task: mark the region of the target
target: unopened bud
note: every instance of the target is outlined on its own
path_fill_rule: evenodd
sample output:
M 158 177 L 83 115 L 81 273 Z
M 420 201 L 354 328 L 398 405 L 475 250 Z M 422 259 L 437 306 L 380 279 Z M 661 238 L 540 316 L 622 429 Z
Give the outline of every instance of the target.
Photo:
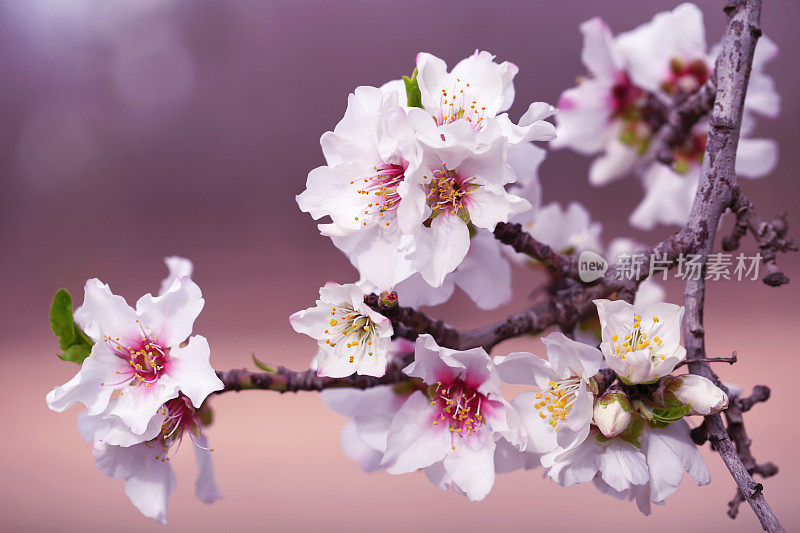
M 620 391 L 612 391 L 604 394 L 595 401 L 594 410 L 594 422 L 605 437 L 610 438 L 614 437 L 625 431 L 631 420 L 632 410 L 630 402 L 626 394 Z
M 677 376 L 671 376 L 664 379 L 659 388 L 664 399 L 668 400 L 672 396 L 683 404 L 689 407 L 689 415 L 704 415 L 716 414 L 728 407 L 729 400 L 726 393 L 706 378 L 692 374 Z
M 398 296 L 397 292 L 393 291 L 383 291 L 380 295 L 379 304 L 383 307 L 392 307 L 398 304 Z

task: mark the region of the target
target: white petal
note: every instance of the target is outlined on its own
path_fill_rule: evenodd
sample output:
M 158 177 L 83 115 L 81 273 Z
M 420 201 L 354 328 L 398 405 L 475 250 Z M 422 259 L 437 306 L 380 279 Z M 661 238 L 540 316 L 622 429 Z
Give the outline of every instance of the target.
M 191 260 L 177 256 L 165 257 L 164 261 L 168 268 L 168 276 L 162 281 L 159 293 L 160 295 L 168 291 L 176 279 L 184 277 L 191 277 L 193 272 L 193 265 Z
M 196 335 L 190 338 L 188 344 L 182 347 L 172 348 L 166 372 L 179 387 L 182 393 L 190 399 L 195 408 L 199 408 L 207 397 L 213 392 L 224 389 L 224 385 L 218 377 L 210 363 L 210 348 L 204 336 Z
M 97 343 L 103 341 L 103 335 L 115 337 L 120 337 L 122 342 L 138 338 L 139 332 L 136 321 L 139 318 L 134 310 L 126 303 L 125 299 L 112 293 L 108 285 L 95 278 L 87 281 L 85 285 L 84 303 L 74 313 L 75 321 L 92 340 Z
M 464 491 L 471 501 L 480 501 L 491 491 L 495 479 L 494 460 L 495 443 L 488 432 L 480 432 L 470 437 L 455 440 L 454 449 L 444 457 L 443 464 L 444 468 L 455 484 Z
M 222 498 L 215 479 L 212 456 L 206 436 L 201 432 L 195 439 L 197 445 L 193 446 L 195 449 L 195 454 L 198 471 L 198 476 L 195 485 L 195 493 L 198 499 L 204 503 L 208 504 L 212 503 L 218 499 Z
M 429 466 L 443 459 L 451 447 L 451 437 L 449 429 L 445 424 L 434 425 L 433 423 L 437 417 L 428 400 L 421 392 L 417 391 L 412 394 L 397 414 L 391 424 L 388 433 L 386 453 L 382 461 L 389 473 L 396 474 L 406 473 Z
M 426 282 L 435 287 L 441 286 L 446 275 L 454 270 L 465 257 L 470 245 L 469 231 L 466 224 L 458 216 L 447 213 L 443 213 L 433 219 L 430 228 L 421 228 L 417 237 L 417 246 L 414 261 Z
M 171 286 L 169 291 L 160 296 L 154 297 L 148 294 L 139 299 L 136 304 L 137 312 L 141 317 L 141 323 L 146 329 L 148 334 L 157 336 L 160 343 L 166 346 L 177 346 L 188 338 L 191 334 L 194 322 L 202 310 L 205 302 L 199 287 L 190 278 L 183 278 Z

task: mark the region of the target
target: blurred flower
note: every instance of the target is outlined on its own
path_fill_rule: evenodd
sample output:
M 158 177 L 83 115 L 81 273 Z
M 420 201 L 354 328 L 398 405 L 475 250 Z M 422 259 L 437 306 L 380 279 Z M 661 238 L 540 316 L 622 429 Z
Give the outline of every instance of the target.
M 340 285 L 333 282 L 329 282 L 319 290 L 320 297 L 314 307 L 297 312 L 290 316 L 290 323 L 295 330 L 316 339 L 320 350 L 316 357 L 318 376 L 345 377 L 355 373 L 374 376 L 381 376 L 385 375 L 388 358 L 388 349 L 393 331 L 390 320 L 372 309 L 364 303 L 364 292 L 355 284 Z
M 555 250 L 562 253 L 578 255 L 585 250 L 598 251 L 603 248 L 599 238 L 603 227 L 600 223 L 592 221 L 589 213 L 583 205 L 577 202 L 571 202 L 565 210 L 557 203 L 547 204 L 515 218 L 515 222 L 521 223 L 524 230 L 536 239 L 548 245 Z M 530 257 L 516 253 L 512 255 L 517 262 L 529 261 Z
M 608 366 L 627 384 L 651 383 L 671 372 L 679 362 L 686 357 L 686 349 L 680 345 L 680 331 L 684 310 L 682 306 L 665 303 L 656 303 L 645 306 L 635 306 L 623 301 L 593 300 L 597 307 L 601 328 L 602 342 L 600 346 Z
M 84 304 L 74 312 L 75 321 L 94 343 L 91 354 L 82 364 L 81 369 L 72 380 L 48 393 L 47 402 L 51 409 L 60 412 L 77 403 L 85 404 L 90 415 L 98 415 L 106 410 L 112 397 L 118 395 L 107 415 L 119 417 L 135 434 L 142 434 L 163 404 L 183 392 L 198 408 L 210 393 L 224 388 L 209 362 L 210 350 L 207 340 L 199 335 L 191 336 L 193 324 L 205 304 L 200 289 L 189 277 L 182 277 L 175 280 L 166 292 L 157 297 L 147 294 L 138 300 L 134 311 L 122 297 L 113 294 L 108 286 L 95 278 L 86 282 Z
M 388 431 L 386 450 L 382 463 L 390 474 L 399 474 L 424 469 L 430 480 L 443 488 L 449 487 L 468 496 L 472 500 L 481 500 L 488 494 L 494 483 L 494 463 L 495 441 L 503 437 L 516 446 L 524 444 L 524 434 L 515 412 L 502 396 L 500 380 L 491 359 L 482 348 L 460 351 L 439 347 L 428 334 L 419 336 L 416 342 L 415 361 L 404 370 L 410 377 L 422 380 L 427 388 L 425 392 L 417 390 L 410 395 L 393 419 Z

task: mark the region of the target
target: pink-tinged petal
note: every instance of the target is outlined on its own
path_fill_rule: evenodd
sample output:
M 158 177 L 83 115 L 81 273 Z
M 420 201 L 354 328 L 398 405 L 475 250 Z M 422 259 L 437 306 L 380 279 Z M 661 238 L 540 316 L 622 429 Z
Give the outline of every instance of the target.
M 296 312 L 290 316 L 289 321 L 294 330 L 299 333 L 304 334 L 316 339 L 321 339 L 324 333 L 325 326 L 330 318 L 330 309 L 323 307 L 314 307 Z
M 511 217 L 529 210 L 531 206 L 529 202 L 523 198 L 507 193 L 503 188 L 497 188 L 481 187 L 471 193 L 469 200 L 466 204 L 469 210 L 470 219 L 475 226 L 493 231 L 498 222 L 508 222 Z
M 215 478 L 212 457 L 212 453 L 209 448 L 207 437 L 201 432 L 195 439 L 195 454 L 198 471 L 198 476 L 195 485 L 195 493 L 198 499 L 204 503 L 209 504 L 221 498 L 222 495 L 218 488 Z
M 181 278 L 179 284 L 174 284 L 169 291 L 160 296 L 154 297 L 148 294 L 139 299 L 136 305 L 137 311 L 141 316 L 141 323 L 146 329 L 148 334 L 156 336 L 161 344 L 170 347 L 178 345 L 187 339 L 191 334 L 194 322 L 202 310 L 205 302 L 199 287 L 190 278 Z
M 418 53 L 416 60 L 416 67 L 418 72 L 417 79 L 421 94 L 422 103 L 425 108 L 436 109 L 440 103 L 440 86 L 447 75 L 447 67 L 445 62 L 439 58 L 428 53 Z
M 549 382 L 561 379 L 563 378 L 553 370 L 549 362 L 527 352 L 518 352 L 503 356 L 495 357 L 494 361 L 499 375 L 503 382 L 511 384 L 534 385 L 542 389 L 547 388 Z
M 597 460 L 602 451 L 601 447 L 594 437 L 586 439 L 580 446 L 557 456 L 553 465 L 549 468 L 547 475 L 561 486 L 566 487 L 579 483 L 584 483 L 592 480 L 598 472 Z
M 601 351 L 594 347 L 571 339 L 559 332 L 554 332 L 541 339 L 547 348 L 548 359 L 553 370 L 563 378 L 575 376 L 587 379 L 592 377 L 598 373 L 600 369 L 604 367 L 603 355 Z
M 97 415 L 105 410 L 114 391 L 123 377 L 129 375 L 130 368 L 127 362 L 113 354 L 106 344 L 101 341 L 93 346 L 91 355 L 84 360 L 78 373 L 69 381 L 63 385 L 55 388 L 47 394 L 46 400 L 49 408 L 60 413 L 78 402 L 86 406 L 90 415 Z
M 599 457 L 597 462 L 603 481 L 616 490 L 621 491 L 628 489 L 633 485 L 645 485 L 649 479 L 648 468 L 644 454 L 626 443 L 614 440 L 607 443 L 603 452 Z
M 589 175 L 589 181 L 591 185 L 598 186 L 602 186 L 627 176 L 631 171 L 638 160 L 639 156 L 637 148 L 623 143 L 616 138 L 612 138 L 605 146 L 606 150 L 604 154 L 594 160 L 590 166 Z
M 182 347 L 172 348 L 166 369 L 167 374 L 180 389 L 180 391 L 190 399 L 195 408 L 199 408 L 207 397 L 213 392 L 224 389 L 224 385 L 218 377 L 210 364 L 210 348 L 207 340 L 202 335 L 191 336 L 187 345 Z
M 172 384 L 168 378 L 162 376 L 157 382 L 148 387 L 143 384 L 125 389 L 108 411 L 108 416 L 116 416 L 136 434 L 142 434 L 146 431 L 153 418 L 167 401 L 178 396 L 180 390 L 176 384 Z
M 573 405 L 566 417 L 559 430 L 556 434 L 556 439 L 560 447 L 564 449 L 569 449 L 583 442 L 589 434 L 590 426 L 592 420 L 593 402 L 594 398 L 592 393 L 587 390 L 585 382 L 581 382 Z
M 613 37 L 610 29 L 600 17 L 595 17 L 579 25 L 584 38 L 581 59 L 585 67 L 598 79 L 613 81 L 622 64 L 622 60 L 614 48 Z
M 615 132 L 615 121 L 611 120 L 613 110 L 610 98 L 611 86 L 607 83 L 592 79 L 588 79 L 576 87 L 567 90 L 563 92 L 558 103 L 558 111 L 555 116 L 557 125 L 556 130 L 557 137 L 551 142 L 551 148 L 569 148 L 585 155 L 591 155 L 601 151 Z
M 135 434 L 122 420 L 115 416 L 109 416 L 104 413 L 99 415 L 89 415 L 86 411 L 78 414 L 78 431 L 86 443 L 101 442 L 109 445 L 126 447 L 155 439 L 161 432 L 165 416 L 160 412 L 151 418 L 145 431 L 141 434 Z M 116 400 L 113 400 L 107 411 L 111 410 Z
M 495 477 L 494 462 L 495 443 L 489 432 L 480 432 L 467 439 L 455 439 L 454 449 L 444 457 L 442 463 L 445 470 L 454 483 L 464 492 L 471 501 L 478 501 L 484 499 L 492 489 Z
M 646 186 L 645 196 L 629 217 L 629 223 L 636 228 L 649 231 L 659 224 L 664 225 L 683 225 L 688 219 L 690 209 L 697 190 L 699 175 L 699 167 L 692 167 L 685 175 L 678 174 L 669 167 L 661 164 L 654 164 L 645 171 L 643 176 Z
M 749 178 L 761 178 L 771 173 L 778 164 L 778 143 L 771 139 L 745 139 L 740 139 L 737 150 L 735 168 L 737 174 Z
M 382 461 L 388 473 L 397 474 L 408 473 L 431 465 L 442 460 L 451 448 L 451 434 L 445 424 L 434 425 L 437 416 L 424 394 L 418 391 L 412 394 L 394 418 L 389 429 L 386 452 Z
M 383 451 L 379 451 L 369 446 L 360 438 L 356 424 L 351 422 L 346 425 L 341 434 L 341 444 L 346 456 L 352 460 L 358 462 L 361 469 L 365 472 L 372 472 L 381 468 L 381 460 L 383 456 Z
M 500 249 L 501 244 L 488 232 L 480 231 L 472 238 L 469 250 L 463 262 L 451 275 L 452 280 L 467 293 L 480 309 L 492 309 L 509 302 L 512 298 L 511 281 L 511 268 Z M 406 304 L 401 293 L 401 300 Z
M 136 313 L 121 296 L 113 294 L 108 285 L 95 278 L 87 281 L 85 285 L 84 303 L 74 313 L 74 320 L 95 343 L 103 342 L 103 336 L 120 337 L 123 341 L 137 338 L 139 333 L 136 321 L 138 317 Z
M 538 455 L 549 453 L 558 448 L 555 429 L 544 419 L 540 418 L 539 411 L 534 405 L 538 402 L 535 392 L 529 391 L 519 394 L 511 403 L 513 407 L 520 417 L 527 433 L 527 444 L 524 451 Z
M 414 261 L 426 282 L 435 287 L 441 286 L 446 275 L 454 270 L 462 261 L 466 255 L 470 244 L 469 231 L 466 224 L 457 216 L 448 212 L 441 214 L 433 219 L 430 228 L 421 227 L 417 239 L 417 247 L 414 256 Z
M 680 420 L 662 429 L 649 430 L 646 434 L 646 442 L 647 464 L 650 472 L 651 486 L 651 501 L 662 501 L 676 491 L 681 481 L 685 469 L 700 486 L 710 482 L 710 476 L 697 447 L 691 440 L 689 433 L 689 427 L 685 420 Z
M 176 484 L 174 473 L 169 463 L 162 460 L 163 448 L 155 444 L 143 443 L 125 448 L 96 443 L 93 448 L 93 455 L 98 468 L 110 477 L 125 480 L 125 493 L 142 514 L 166 525 L 167 501 Z
M 185 277 L 191 277 L 193 272 L 193 264 L 191 260 L 178 256 L 165 257 L 164 261 L 168 269 L 168 276 L 161 282 L 161 286 L 158 294 L 161 295 L 168 291 L 177 279 Z

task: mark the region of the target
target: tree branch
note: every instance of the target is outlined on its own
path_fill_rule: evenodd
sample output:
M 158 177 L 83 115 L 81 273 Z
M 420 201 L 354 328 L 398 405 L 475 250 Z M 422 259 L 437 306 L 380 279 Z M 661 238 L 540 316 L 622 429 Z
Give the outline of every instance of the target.
M 729 19 L 716 68 L 717 93 L 710 121 L 711 127 L 704 157 L 699 185 L 685 229 L 698 236 L 701 242 L 698 250 L 704 263 L 712 249 L 719 220 L 723 212 L 734 203 L 736 185 L 735 160 L 742 118 L 742 112 L 757 40 L 761 34 L 759 24 L 761 0 L 738 0 L 728 4 L 725 9 Z M 722 458 L 738 486 L 743 498 L 750 504 L 764 529 L 771 532 L 784 530 L 762 494 L 763 486 L 754 480 L 732 442 L 719 414 L 705 417 L 705 425 L 709 440 Z M 698 361 L 705 358 L 703 318 L 705 279 L 687 280 L 684 292 L 685 316 L 683 330 L 690 372 L 701 375 L 718 383 L 718 378 L 707 363 Z

